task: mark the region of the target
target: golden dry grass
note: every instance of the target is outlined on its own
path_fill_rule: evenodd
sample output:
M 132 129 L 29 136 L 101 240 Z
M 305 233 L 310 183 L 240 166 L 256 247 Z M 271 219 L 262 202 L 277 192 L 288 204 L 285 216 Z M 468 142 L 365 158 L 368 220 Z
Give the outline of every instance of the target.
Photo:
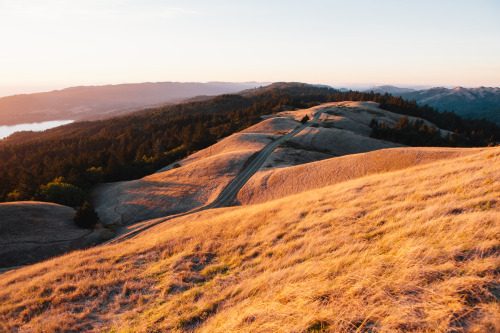
M 499 204 L 500 184 L 500 148 L 492 148 L 471 155 L 387 173 L 369 176 L 257 205 L 212 210 L 176 219 L 156 227 L 125 243 L 82 251 L 0 275 L 0 330 L 29 332 L 81 330 L 96 331 L 147 331 L 252 332 L 363 331 L 480 332 L 500 330 L 499 282 L 500 216 Z
M 138 222 L 183 212 L 202 206 L 215 200 L 227 184 L 237 176 L 251 156 L 281 135 L 289 132 L 299 125 L 298 121 L 307 114 L 311 119 L 318 110 L 326 111 L 319 118 L 340 128 L 307 128 L 289 141 L 313 150 L 308 152 L 301 150 L 297 159 L 287 150 L 279 149 L 272 154 L 263 167 L 285 166 L 317 160 L 334 155 L 338 156 L 400 146 L 402 145 L 367 137 L 371 130 L 368 125 L 373 118 L 388 123 L 394 123 L 403 116 L 378 108 L 379 104 L 372 102 L 336 102 L 323 104 L 312 108 L 294 111 L 288 111 L 273 115 L 266 116 L 267 119 L 243 131 L 232 135 L 207 148 L 193 154 L 178 163 L 179 168 L 173 168 L 174 164 L 169 165 L 156 173 L 137 180 L 101 184 L 93 189 L 92 201 L 101 219 L 102 223 L 121 226 L 131 225 Z M 343 116 L 334 116 L 326 112 L 332 112 Z M 331 155 L 323 154 L 317 151 L 327 152 Z M 348 119 L 349 125 L 344 124 Z
M 244 204 L 251 204 L 260 203 L 311 190 L 369 175 L 408 168 L 414 166 L 434 162 L 441 159 L 448 159 L 480 152 L 484 148 L 467 148 L 417 147 L 407 147 L 403 148 L 383 149 L 366 153 L 356 154 L 283 168 L 279 167 L 260 171 L 253 176 L 238 193 L 238 201 Z
M 178 163 L 182 166 L 174 169 L 173 164 L 141 179 L 130 181 L 102 184 L 93 189 L 93 203 L 103 223 L 108 224 L 129 225 L 134 223 L 190 210 L 199 207 L 216 199 L 225 186 L 236 177 L 251 156 L 262 149 L 277 137 L 274 133 L 280 131 L 289 131 L 295 128 L 298 123 L 287 118 L 276 118 L 263 121 L 241 132 L 234 134 L 207 148 L 197 152 Z

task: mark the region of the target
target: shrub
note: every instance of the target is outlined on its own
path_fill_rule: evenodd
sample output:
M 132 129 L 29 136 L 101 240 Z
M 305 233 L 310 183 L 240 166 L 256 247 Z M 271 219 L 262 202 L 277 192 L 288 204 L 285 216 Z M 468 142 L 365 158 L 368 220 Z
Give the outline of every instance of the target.
M 102 167 L 91 167 L 85 171 L 84 177 L 86 181 L 87 182 L 92 185 L 102 182 L 104 178 L 103 173 Z
M 7 202 L 20 201 L 29 200 L 29 198 L 23 193 L 20 190 L 16 189 L 15 190 L 9 193 L 8 194 L 5 201 Z
M 81 207 L 79 207 L 74 216 L 73 220 L 78 227 L 83 228 L 90 228 L 98 223 L 99 219 L 98 215 L 93 206 L 89 202 L 85 201 Z
M 300 122 L 303 124 L 307 123 L 309 120 L 310 119 L 308 115 L 305 115 L 301 120 Z
M 46 185 L 42 185 L 39 190 L 35 197 L 36 200 L 47 202 L 51 202 L 72 207 L 76 207 L 80 205 L 84 202 L 85 198 L 85 192 L 81 189 L 73 185 L 64 182 L 64 178 L 60 177 L 55 179 L 51 182 Z

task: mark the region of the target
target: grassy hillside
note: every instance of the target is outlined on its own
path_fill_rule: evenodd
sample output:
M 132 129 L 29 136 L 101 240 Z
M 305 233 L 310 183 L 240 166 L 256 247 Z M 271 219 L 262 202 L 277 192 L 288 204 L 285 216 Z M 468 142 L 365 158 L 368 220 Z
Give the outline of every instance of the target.
M 414 147 L 399 148 L 378 150 L 366 153 L 351 155 L 283 168 L 273 168 L 261 170 L 253 176 L 238 194 L 238 201 L 243 204 L 251 204 L 260 203 L 334 184 L 339 183 L 369 175 L 404 169 L 414 166 L 434 162 L 441 159 L 448 159 L 480 152 L 478 148 L 469 149 Z
M 140 331 L 259 332 L 278 331 L 297 332 L 326 330 L 331 331 L 500 331 L 499 283 L 500 213 L 498 200 L 500 192 L 500 147 L 482 150 L 470 155 L 435 162 L 398 171 L 372 175 L 257 205 L 212 210 L 172 220 L 123 243 L 81 251 L 0 275 L 0 330 L 5 331 Z
M 104 224 L 128 225 L 145 220 L 187 211 L 199 207 L 216 199 L 226 185 L 240 173 L 256 153 L 274 140 L 300 126 L 300 120 L 307 114 L 311 119 L 316 112 L 323 111 L 320 126 L 328 127 L 307 128 L 284 144 L 288 146 L 272 153 L 263 166 L 282 166 L 310 162 L 339 155 L 343 155 L 399 146 L 389 142 L 373 139 L 363 134 L 340 128 L 347 118 L 339 115 L 335 116 L 328 114 L 342 109 L 345 114 L 355 114 L 356 121 L 351 119 L 350 124 L 369 129 L 368 125 L 374 115 L 358 108 L 368 104 L 378 114 L 377 118 L 388 122 L 394 120 L 388 114 L 398 120 L 401 116 L 378 108 L 378 104 L 357 102 L 355 107 L 330 103 L 306 109 L 282 112 L 265 116 L 266 120 L 223 139 L 211 146 L 199 151 L 176 163 L 171 164 L 155 173 L 137 180 L 100 184 L 92 189 L 92 202 Z
M 83 229 L 76 226 L 73 220 L 75 209 L 55 204 L 30 201 L 30 202 L 0 203 L 0 268 L 23 265 L 39 261 L 77 249 L 90 247 L 113 237 L 115 233 L 103 228 Z
M 364 132 L 376 112 L 377 118 L 388 122 L 400 119 L 402 116 L 378 108 L 378 104 L 357 102 L 355 107 L 337 103 L 329 103 L 306 109 L 282 112 L 265 116 L 266 120 L 228 137 L 209 147 L 199 151 L 176 163 L 170 165 L 149 176 L 136 180 L 102 184 L 92 189 L 92 202 L 104 224 L 128 225 L 145 220 L 183 212 L 202 206 L 215 200 L 225 186 L 241 172 L 255 154 L 274 140 L 300 126 L 300 120 L 307 114 L 311 119 L 316 112 L 324 112 L 320 117 L 321 121 L 318 125 L 323 127 L 307 128 L 285 143 L 287 147 L 280 148 L 266 160 L 263 167 L 286 166 L 315 161 L 339 155 L 343 155 L 399 146 L 389 142 L 369 138 Z M 354 114 L 355 120 L 337 115 L 333 117 L 330 113 L 341 110 L 347 115 Z M 349 130 L 354 125 L 364 128 L 359 133 Z M 350 119 L 350 125 L 345 130 L 340 127 Z M 271 188 L 265 192 L 273 192 L 276 188 Z M 370 107 L 369 112 L 360 107 Z M 277 186 L 278 191 L 283 187 Z

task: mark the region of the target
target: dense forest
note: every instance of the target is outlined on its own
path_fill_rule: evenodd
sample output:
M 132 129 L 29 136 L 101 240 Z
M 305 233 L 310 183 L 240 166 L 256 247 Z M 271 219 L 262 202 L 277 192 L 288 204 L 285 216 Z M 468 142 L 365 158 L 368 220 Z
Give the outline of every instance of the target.
M 370 124 L 372 130 L 370 137 L 403 144 L 410 146 L 435 146 L 462 147 L 471 147 L 484 146 L 487 138 L 480 129 L 477 133 L 473 130 L 469 135 L 459 134 L 457 130 L 453 133 L 449 133 L 443 136 L 438 129 L 433 126 L 429 126 L 421 119 L 410 121 L 406 115 L 398 123 L 391 127 L 384 123 L 378 123 L 373 119 Z M 492 146 L 494 135 L 489 137 L 488 144 Z
M 441 128 L 451 131 L 468 145 L 484 146 L 500 137 L 500 128 L 494 124 L 483 120 L 465 120 L 452 113 L 441 113 L 428 106 L 419 107 L 414 101 L 408 101 L 386 94 L 362 93 L 354 91 L 343 92 L 330 88 L 301 84 L 287 84 L 279 83 L 267 87 L 254 89 L 239 94 L 223 95 L 207 100 L 147 109 L 130 115 L 104 120 L 71 124 L 41 133 L 22 133 L 0 141 L 0 201 L 29 200 L 49 201 L 76 207 L 88 198 L 88 191 L 95 183 L 135 179 L 142 177 L 184 157 L 193 152 L 204 148 L 214 143 L 219 139 L 248 127 L 260 121 L 260 115 L 275 113 L 285 109 L 309 107 L 320 103 L 346 100 L 359 101 L 374 101 L 380 103 L 382 108 L 401 114 L 425 118 Z

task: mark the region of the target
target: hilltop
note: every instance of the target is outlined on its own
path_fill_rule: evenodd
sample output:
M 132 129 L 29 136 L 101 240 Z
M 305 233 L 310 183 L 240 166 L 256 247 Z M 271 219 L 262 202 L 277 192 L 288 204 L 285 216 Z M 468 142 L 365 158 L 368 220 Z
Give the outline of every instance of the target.
M 311 118 L 318 112 L 322 112 L 319 125 L 305 129 L 271 154 L 261 168 L 296 165 L 339 156 L 401 146 L 401 145 L 370 138 L 369 123 L 373 118 L 393 125 L 404 116 L 380 109 L 377 103 L 361 102 L 333 102 L 310 108 L 294 111 L 284 111 L 271 115 L 263 116 L 264 120 L 253 126 L 221 140 L 217 143 L 194 154 L 181 161 L 173 163 L 153 174 L 137 180 L 102 184 L 94 188 L 92 192 L 93 202 L 104 224 L 127 225 L 145 220 L 188 211 L 214 201 L 226 185 L 239 174 L 257 152 L 276 139 L 300 125 L 300 120 L 306 115 Z

